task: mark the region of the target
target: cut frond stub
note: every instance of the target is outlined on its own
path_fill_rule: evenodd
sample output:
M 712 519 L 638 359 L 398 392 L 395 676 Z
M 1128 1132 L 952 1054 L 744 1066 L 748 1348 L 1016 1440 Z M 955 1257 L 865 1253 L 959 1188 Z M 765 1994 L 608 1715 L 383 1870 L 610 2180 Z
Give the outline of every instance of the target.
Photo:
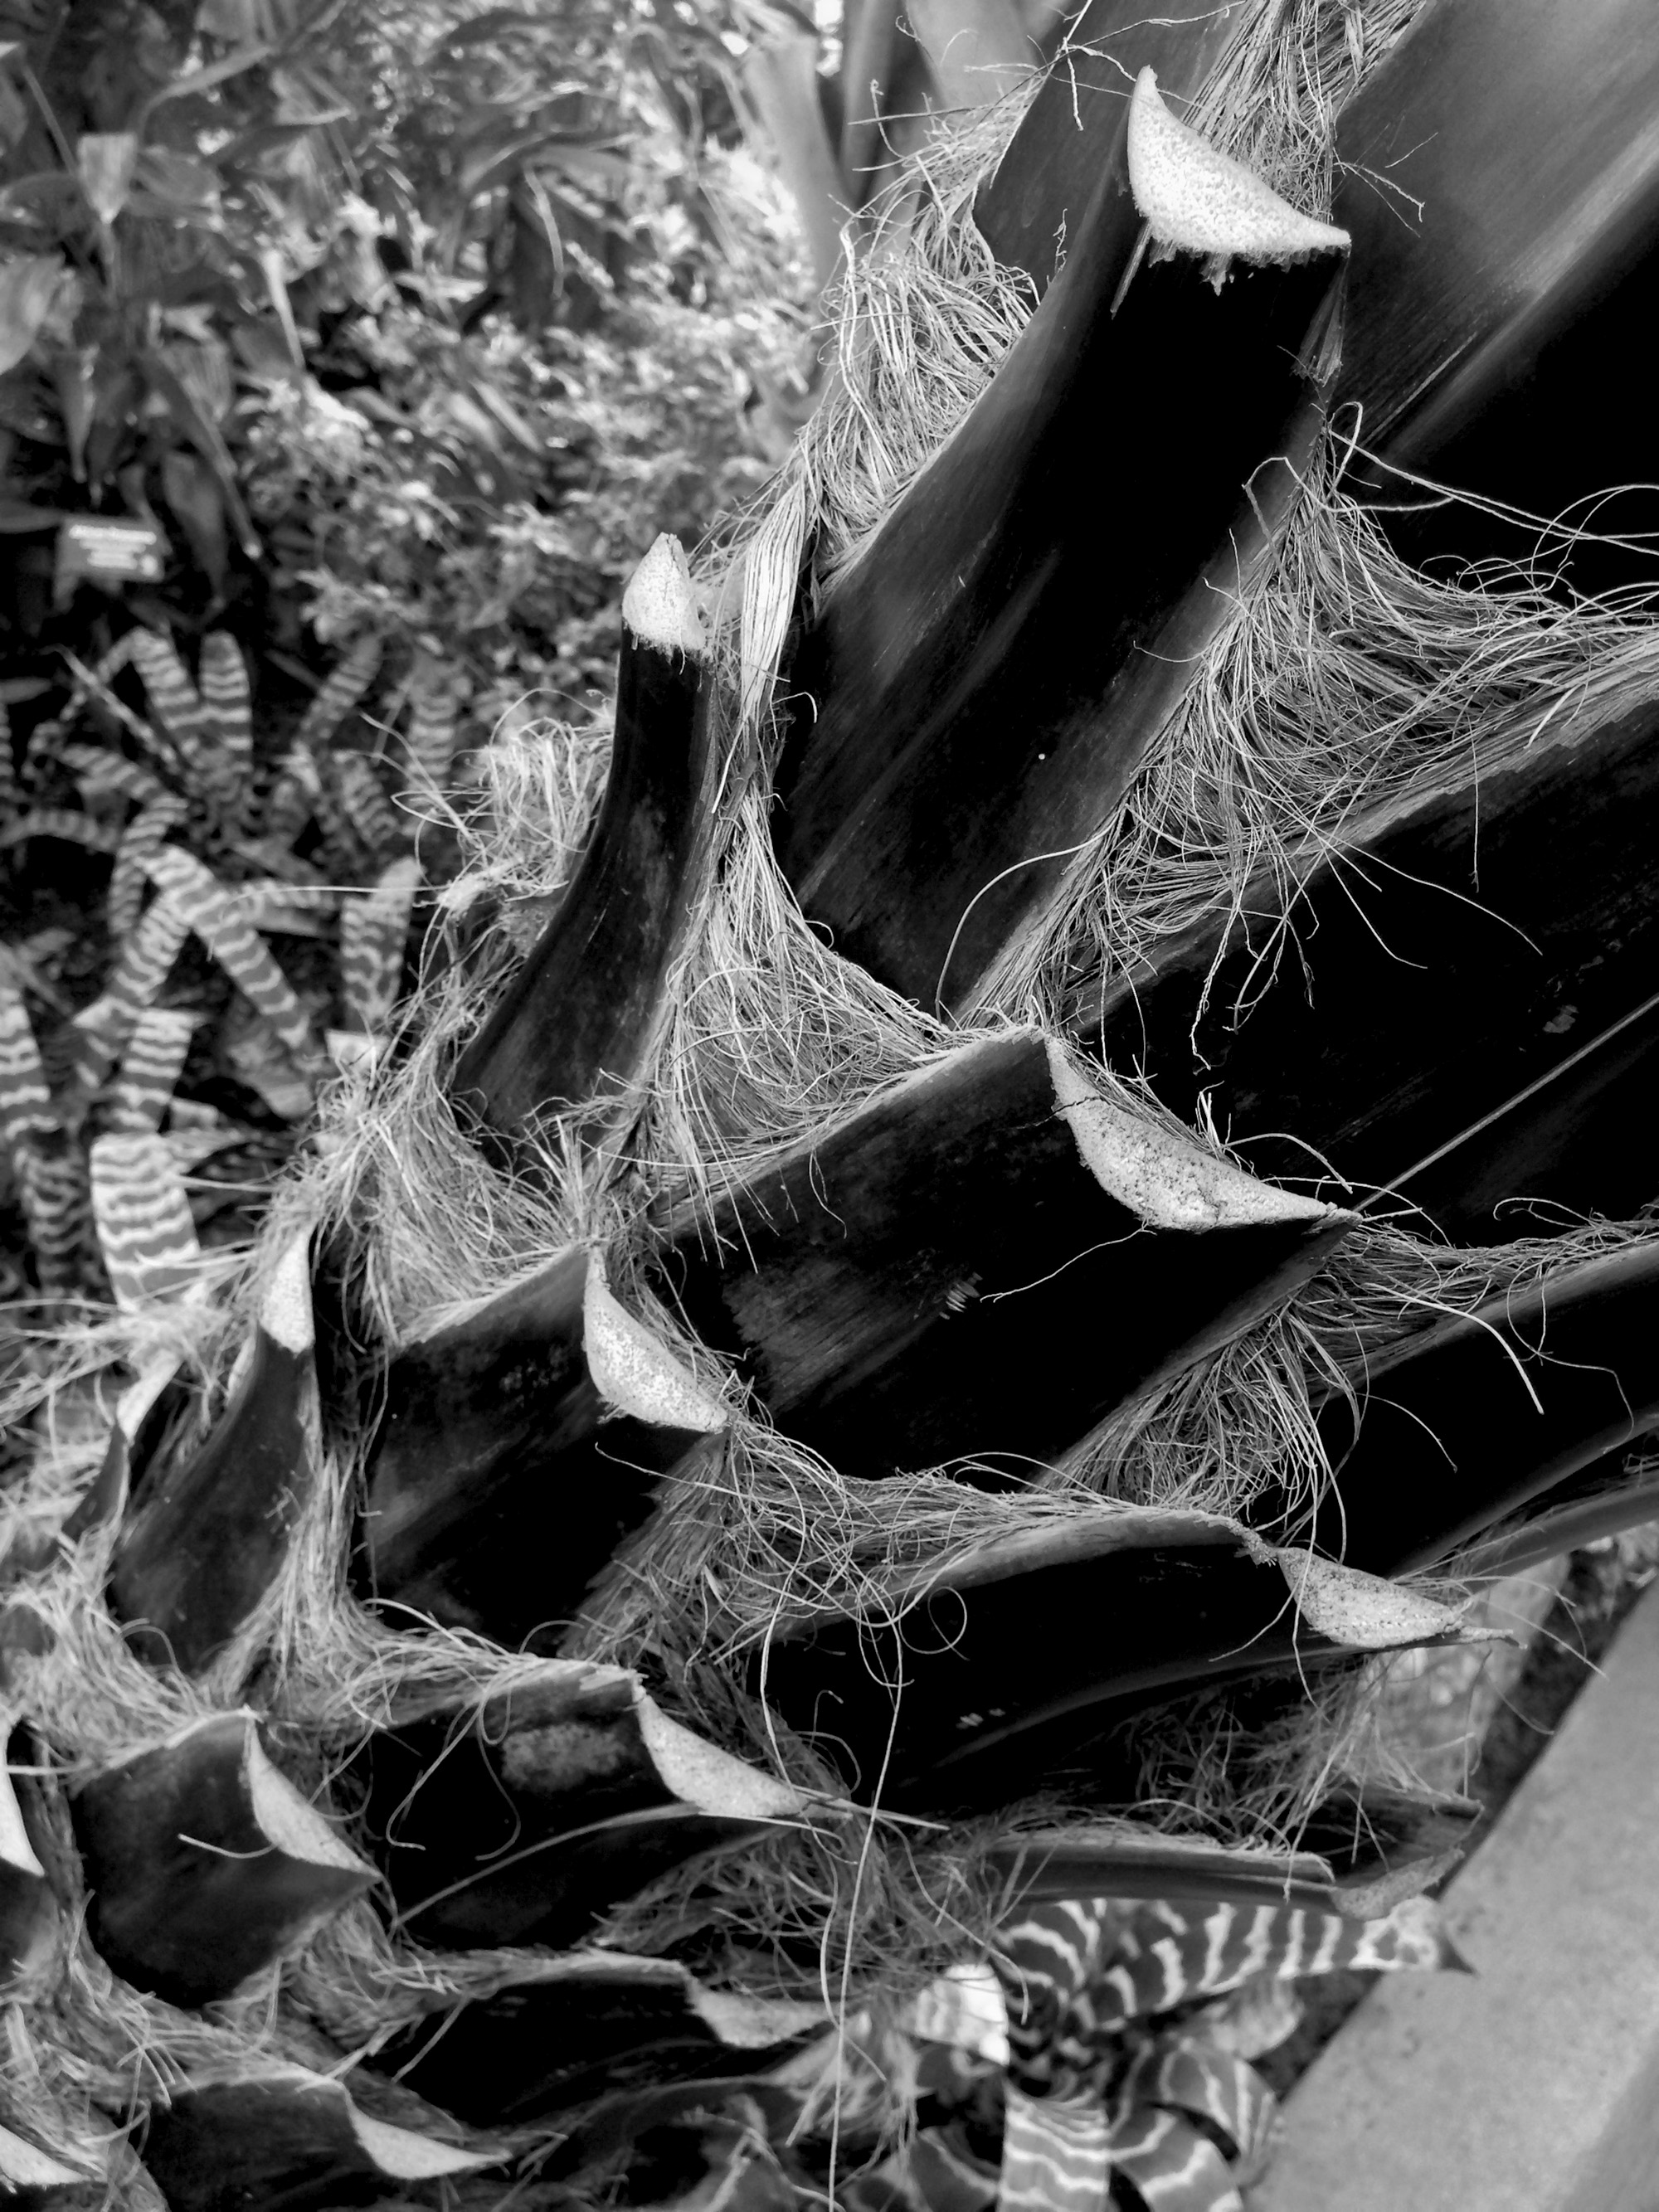
M 98 2178 L 70 2167 L 4 2126 L 0 2124 L 0 2191 L 19 2202 L 55 2202 L 58 2189 L 96 2187 Z M 36 2197 L 35 2191 L 53 2191 L 52 2197 Z
M 259 1741 L 255 1714 L 246 1710 L 211 1716 L 127 1757 L 88 1782 L 73 1802 L 74 1827 L 94 1896 L 88 1926 L 95 1948 L 132 1985 L 186 2008 L 223 1998 L 373 1887 L 376 1872 L 338 1839 L 330 1824 L 272 1765 Z
M 147 1468 L 111 1570 L 109 1600 L 142 1656 L 198 1673 L 234 1642 L 278 1577 L 315 1480 L 315 1385 L 308 1232 L 291 1241 L 273 1273 L 255 1327 L 252 1352 L 222 1413 L 195 1449 L 180 1449 Z
M 1304 1550 L 1280 1549 L 1274 1553 L 1302 1618 L 1310 1628 L 1334 1643 L 1357 1650 L 1389 1650 L 1425 1644 L 1481 1640 L 1493 1632 L 1466 1627 L 1462 1613 L 1383 1578 L 1336 1563 Z
M 298 2068 L 283 2068 L 254 2078 L 183 2090 L 166 2108 L 152 2112 L 145 2140 L 145 2160 L 175 2212 L 206 2212 L 228 2202 L 378 2203 L 395 2183 L 429 2184 L 499 2163 L 497 2154 L 465 2150 L 438 2136 L 372 2118 L 358 2109 L 339 2082 Z
M 729 1418 L 726 1408 L 645 1327 L 627 1312 L 608 1289 L 602 1257 L 590 1254 L 584 1297 L 584 1351 L 592 1383 L 608 1407 L 651 1425 L 711 1433 L 726 1428 Z
M 51 1950 L 56 1926 L 56 1908 L 44 1869 L 29 1836 L 9 1767 L 0 1765 L 0 1988 L 28 1974 Z M 10 1735 L 11 1716 L 0 1711 L 0 1742 Z M 5 2166 L 0 2162 L 0 2180 L 5 2177 Z
M 1335 1220 L 1337 1209 L 1258 1179 L 1149 1120 L 1133 1114 L 1100 1092 L 1061 1042 L 1050 1038 L 1047 1045 L 1057 1109 L 1071 1129 L 1081 1158 L 1103 1189 L 1152 1227 L 1195 1231 L 1271 1222 Z
M 1285 264 L 1325 253 L 1346 252 L 1351 241 L 1347 232 L 1299 212 L 1251 170 L 1213 147 L 1170 112 L 1158 90 L 1156 73 L 1149 67 L 1141 69 L 1132 95 L 1127 132 L 1127 158 L 1132 196 L 1157 245 L 1223 262 L 1235 257 L 1254 263 Z
M 647 645 L 701 655 L 706 648 L 706 634 L 693 591 L 687 559 L 678 539 L 666 532 L 659 534 L 634 573 L 623 594 L 623 619 L 636 637 Z

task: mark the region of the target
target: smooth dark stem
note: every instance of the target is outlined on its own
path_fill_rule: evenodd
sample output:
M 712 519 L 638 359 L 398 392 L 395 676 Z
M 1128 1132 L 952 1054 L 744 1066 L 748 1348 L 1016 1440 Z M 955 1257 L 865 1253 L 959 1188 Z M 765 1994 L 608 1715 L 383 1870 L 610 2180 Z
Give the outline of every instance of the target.
M 1152 970 L 1078 989 L 1066 1016 L 1074 1034 L 1112 1065 L 1139 1066 L 1176 1113 L 1191 1114 L 1201 1092 L 1251 1161 L 1270 1174 L 1305 1176 L 1324 1160 L 1346 1182 L 1325 1194 L 1395 1189 L 1457 1242 L 1540 1231 L 1575 1214 L 1633 1215 L 1656 1189 L 1650 1128 L 1659 1027 L 1650 1005 L 1659 949 L 1650 860 L 1659 833 L 1659 712 L 1650 706 L 1562 718 L 1507 759 L 1486 757 L 1460 787 L 1382 808 L 1347 825 L 1340 849 L 1291 869 L 1291 898 L 1275 877 L 1245 886 L 1231 916 L 1208 916 L 1159 947 Z M 1261 960 L 1283 917 L 1292 938 L 1264 988 Z
M 615 744 L 605 793 L 588 848 L 538 943 L 455 1069 L 450 1093 L 508 1158 L 522 1134 L 539 1120 L 619 1093 L 641 1073 L 663 1017 L 663 982 L 694 911 L 712 829 L 714 740 L 712 685 L 702 654 L 677 643 L 653 643 L 623 624 Z
M 1286 270 L 1235 264 L 1218 295 L 1188 256 L 1142 267 L 1115 307 L 1143 228 L 1121 162 L 1102 172 L 1089 213 L 1071 234 L 1066 264 L 969 416 L 901 500 L 858 562 L 832 585 L 791 671 L 792 688 L 811 697 L 779 763 L 774 831 L 779 859 L 809 917 L 832 931 L 836 949 L 925 1006 L 959 1008 L 1056 889 L 1067 864 L 1120 798 L 1288 507 L 1318 422 L 1314 374 L 1334 314 L 1335 262 L 1328 255 Z

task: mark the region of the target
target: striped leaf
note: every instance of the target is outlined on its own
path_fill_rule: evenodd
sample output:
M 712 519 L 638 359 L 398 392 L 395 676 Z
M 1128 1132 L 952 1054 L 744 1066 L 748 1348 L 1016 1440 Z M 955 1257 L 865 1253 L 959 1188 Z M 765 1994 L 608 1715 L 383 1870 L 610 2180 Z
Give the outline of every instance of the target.
M 106 898 L 106 923 L 112 939 L 125 939 L 137 925 L 146 887 L 148 861 L 165 843 L 171 832 L 186 819 L 189 810 L 185 801 L 165 793 L 131 818 L 122 832 Z
M 247 1133 L 244 1127 L 226 1121 L 213 1127 L 195 1126 L 171 1127 L 161 1135 L 173 1164 L 181 1175 L 188 1175 L 206 1160 L 245 1141 Z M 174 1099 L 172 1108 L 175 1120 L 180 1102 Z
M 40 1291 L 47 1296 L 71 1295 L 80 1287 L 80 1257 L 88 1214 L 88 1193 L 85 1158 L 78 1148 L 33 1138 L 20 1145 L 15 1157 L 20 1200 L 34 1257 L 36 1277 Z
M 91 674 L 97 682 L 107 687 L 131 662 L 137 629 L 129 629 L 110 647 L 94 665 Z
M 329 756 L 325 771 L 334 778 L 341 807 L 356 837 L 376 858 L 409 842 L 409 825 L 390 801 L 373 763 L 362 754 L 344 750 Z
M 122 944 L 114 970 L 101 995 L 73 1018 L 78 1041 L 71 1068 L 76 1088 L 88 1096 L 99 1090 L 145 1007 L 153 1003 L 165 982 L 190 932 L 190 923 L 176 901 L 163 895 L 154 901 L 136 929 Z
M 915 2080 L 918 2094 L 936 2098 L 947 2106 L 960 2106 L 973 2101 L 983 2083 L 1003 2070 L 1003 2064 L 956 2045 L 932 2043 L 920 2045 L 915 2058 Z
M 340 911 L 343 894 L 332 885 L 278 880 L 237 884 L 230 891 L 244 917 L 258 931 L 321 938 L 329 933 L 332 918 Z
M 225 1050 L 240 1080 L 255 1091 L 271 1112 L 286 1121 L 299 1121 L 307 1115 L 314 1103 L 314 1089 L 307 1066 L 298 1067 L 268 1023 L 255 1020 L 243 1035 L 228 1044 Z
M 345 805 L 339 775 L 332 757 L 312 757 L 315 775 L 311 809 L 321 834 L 325 862 L 333 880 L 341 882 L 362 880 L 373 854 L 356 834 Z
M 0 978 L 0 1139 L 9 1151 L 31 1139 L 56 1132 L 60 1127 L 23 998 L 14 986 Z
M 69 1085 L 82 1107 L 102 1085 L 107 1073 L 115 1062 L 132 1025 L 127 1009 L 108 989 L 74 1016 L 70 1025 L 75 1034 L 69 1072 Z
M 1294 1984 L 1269 1976 L 1252 1978 L 1231 1992 L 1206 2005 L 1193 2023 L 1208 2045 L 1250 2060 L 1280 2047 L 1299 2027 L 1306 2010 Z
M 185 1009 L 151 1006 L 142 1012 L 123 1052 L 108 1112 L 111 1129 L 125 1133 L 154 1132 L 158 1129 L 185 1064 L 198 1017 Z
M 1011 2084 L 1007 2091 L 999 2197 L 1000 2212 L 1104 2212 L 1109 2180 L 1110 2154 L 1107 2115 L 1093 2096 L 1035 2099 Z
M 970 2146 L 965 2128 L 958 2122 L 919 2131 L 898 2161 L 896 2178 L 908 2185 L 908 2193 L 929 2212 L 989 2212 L 998 2201 L 1000 2171 L 978 2157 Z
M 216 789 L 211 730 L 204 704 L 170 639 L 151 630 L 138 627 L 131 633 L 132 662 L 141 676 L 155 714 L 175 748 L 193 790 L 210 796 Z
M 63 720 L 48 718 L 35 725 L 26 744 L 17 779 L 22 791 L 33 791 L 37 786 L 42 775 L 52 767 L 59 757 L 64 726 Z
M 410 857 L 391 864 L 368 893 L 348 898 L 341 912 L 341 981 L 346 1027 L 365 1036 L 376 1036 L 386 1029 L 401 983 L 404 956 L 414 898 L 420 882 L 419 864 Z
M 148 860 L 145 870 L 159 891 L 169 898 L 210 952 L 293 1053 L 304 1052 L 311 1043 L 310 1023 L 290 984 L 258 934 L 240 912 L 234 899 L 199 861 L 178 848 L 164 847 Z
M 359 641 L 331 673 L 308 707 L 296 735 L 296 744 L 308 750 L 328 743 L 349 713 L 357 705 L 379 671 L 383 650 L 380 638 L 370 636 Z
M 217 1153 L 246 1142 L 251 1133 L 245 1125 L 231 1121 L 216 1108 L 203 1101 L 175 1096 L 169 1101 L 168 1126 L 163 1138 L 178 1168 L 186 1174 L 203 1161 Z
M 113 854 L 118 848 L 121 832 L 116 825 L 100 823 L 83 814 L 58 807 L 33 808 L 0 828 L 0 848 L 9 848 L 37 837 L 50 837 L 76 844 L 91 851 Z
M 132 657 L 132 639 L 151 634 L 137 630 L 129 633 L 117 649 L 124 657 L 118 665 L 113 653 L 106 656 L 94 670 L 88 667 L 71 652 L 65 650 L 64 658 L 76 682 L 69 712 L 72 713 L 90 700 L 137 740 L 145 751 L 175 775 L 185 766 L 178 750 L 163 731 L 159 731 L 133 712 L 111 687 L 107 674 Z
M 447 788 L 456 751 L 459 723 L 459 702 L 454 691 L 431 672 L 422 670 L 412 682 L 402 742 L 410 779 L 417 790 L 444 791 Z
M 923 2041 L 946 2045 L 1002 2066 L 1007 2063 L 1007 2012 L 1001 1986 L 990 1967 L 954 1966 L 927 1985 L 912 2002 L 906 2024 L 910 2033 Z
M 331 1028 L 325 1030 L 324 1039 L 325 1048 L 335 1068 L 343 1075 L 373 1069 L 381 1052 L 380 1040 L 358 1030 Z
M 1125 2115 L 1139 2106 L 1161 2106 L 1200 2120 L 1237 2168 L 1254 2171 L 1263 2159 L 1274 2130 L 1278 2102 L 1255 2070 L 1243 2059 L 1194 2034 L 1181 2032 L 1152 2039 L 1138 2052 L 1124 2083 L 1118 2107 Z
M 1455 1962 L 1431 1904 L 1418 1897 L 1382 1918 L 1362 1921 L 1332 1911 L 1284 1905 L 1194 1905 L 1106 1899 L 1056 1900 L 1035 1905 L 1004 1932 L 1000 1967 L 1007 2001 L 1014 2076 L 1029 2087 L 1072 2081 L 1109 2055 L 1118 2033 L 1132 2021 L 1164 2013 L 1200 1997 L 1220 1995 L 1256 1974 L 1297 1977 L 1346 1968 L 1429 1968 Z
M 170 1117 L 171 1126 L 176 1130 L 188 1130 L 206 1132 L 233 1129 L 234 1126 L 228 1121 L 218 1108 L 202 1101 L 187 1098 L 175 1098 L 172 1105 Z
M 203 640 L 198 672 L 201 699 L 219 740 L 213 756 L 214 787 L 221 794 L 227 812 L 240 818 L 246 816 L 252 794 L 254 760 L 250 682 L 241 651 L 229 633 L 216 629 Z
M 1191 2122 L 1173 2112 L 1148 2108 L 1137 2112 L 1121 2129 L 1114 2131 L 1110 2156 L 1112 2168 L 1127 2179 L 1149 2212 L 1244 2212 L 1243 2199 L 1227 2164 L 1214 2144 Z
M 114 793 L 128 798 L 141 806 L 151 805 L 167 795 L 161 781 L 146 767 L 105 747 L 79 743 L 64 745 L 58 755 L 62 763 L 74 773 L 86 796 L 94 798 Z
M 226 848 L 246 866 L 286 884 L 325 887 L 325 872 L 309 861 L 301 860 L 290 849 L 266 838 L 244 838 L 231 836 L 226 839 Z M 307 819 L 310 809 L 307 801 Z
M 258 816 L 258 847 L 261 851 L 284 852 L 290 848 L 311 820 L 316 809 L 318 778 L 314 761 L 307 747 L 296 744 L 285 754 Z
M 200 1250 L 183 1182 L 164 1141 L 153 1133 L 107 1134 L 94 1140 L 90 1153 L 92 1212 L 100 1251 L 117 1304 L 130 1311 L 180 1295 L 198 1279 Z

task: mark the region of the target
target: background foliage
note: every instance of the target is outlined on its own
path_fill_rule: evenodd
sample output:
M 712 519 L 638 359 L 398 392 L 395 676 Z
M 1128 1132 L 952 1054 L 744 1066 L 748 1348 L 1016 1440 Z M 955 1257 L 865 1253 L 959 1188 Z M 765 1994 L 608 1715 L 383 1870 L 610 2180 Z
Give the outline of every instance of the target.
M 693 541 L 765 473 L 755 396 L 788 373 L 810 322 L 790 214 L 742 137 L 736 60 L 773 18 L 752 0 L 550 0 L 525 8 L 361 0 L 5 0 L 0 9 L 0 700 L 8 975 L 54 1097 L 110 988 L 129 989 L 119 956 L 154 891 L 142 854 L 183 845 L 275 945 L 317 1038 L 360 1030 L 336 934 L 342 917 L 416 841 L 401 797 L 430 802 L 506 711 L 592 714 L 611 685 L 622 583 L 660 529 Z M 236 1129 L 269 1122 L 273 1095 L 301 1114 L 320 1066 L 314 1054 L 248 1084 L 250 1005 L 191 935 L 174 963 L 144 975 L 145 1006 L 197 1018 L 177 1103 L 211 1101 Z M 208 672 L 234 659 L 249 787 L 228 813 L 173 726 L 219 744 Z M 87 519 L 149 526 L 160 544 L 156 573 L 117 583 L 88 574 L 62 526 Z M 58 1295 L 74 1285 L 81 1243 L 33 1273 Z M 78 1108 L 48 1140 L 58 1150 L 98 1126 Z M 418 856 L 428 889 L 447 856 L 429 835 Z M 162 698 L 147 678 L 172 653 Z M 87 1189 L 71 1159 L 58 1180 Z

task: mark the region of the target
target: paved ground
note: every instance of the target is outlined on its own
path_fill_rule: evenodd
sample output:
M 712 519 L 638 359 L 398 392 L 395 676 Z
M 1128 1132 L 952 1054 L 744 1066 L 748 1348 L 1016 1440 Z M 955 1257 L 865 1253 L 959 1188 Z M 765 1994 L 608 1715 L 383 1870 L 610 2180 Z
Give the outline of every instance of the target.
M 1289 2102 L 1285 2143 L 1266 2179 L 1249 2197 L 1256 2212 L 1659 2212 L 1659 1584 L 1654 1585 L 1620 1630 L 1601 1679 L 1591 1682 L 1444 1901 L 1452 1936 L 1477 1973 L 1384 1978 L 1304 2079 Z

